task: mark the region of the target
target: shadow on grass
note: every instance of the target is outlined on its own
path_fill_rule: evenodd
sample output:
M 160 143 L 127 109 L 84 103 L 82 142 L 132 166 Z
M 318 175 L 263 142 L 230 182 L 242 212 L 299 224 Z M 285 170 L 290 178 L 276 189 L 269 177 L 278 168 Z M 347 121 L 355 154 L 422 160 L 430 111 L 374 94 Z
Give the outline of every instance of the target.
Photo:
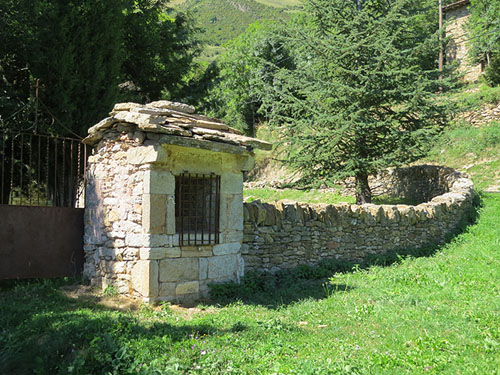
M 429 244 L 418 249 L 396 249 L 381 255 L 368 256 L 362 263 L 356 263 L 331 259 L 325 259 L 316 265 L 301 265 L 292 269 L 283 270 L 273 274 L 266 272 L 251 272 L 247 273 L 240 284 L 234 283 L 211 285 L 211 304 L 224 306 L 235 301 L 240 301 L 247 304 L 264 306 L 268 308 L 274 309 L 307 299 L 313 299 L 317 300 L 325 298 L 339 292 L 348 292 L 351 288 L 344 285 L 332 285 L 329 281 L 333 274 L 351 272 L 358 269 L 364 269 L 374 266 L 389 266 L 400 262 L 406 258 L 432 256 L 446 243 L 450 241 L 477 221 L 483 200 L 483 193 L 475 193 L 472 206 L 455 229 L 440 243 Z
M 19 375 L 23 374 L 112 373 L 128 373 L 150 357 L 152 348 L 159 349 L 158 345 L 173 347 L 180 345 L 189 345 L 193 337 L 198 336 L 222 335 L 235 329 L 222 330 L 207 324 L 169 324 L 167 319 L 160 319 L 162 311 L 150 309 L 140 312 L 140 320 L 137 314 L 119 312 L 91 302 L 67 297 L 60 291 L 61 280 L 23 283 L 0 292 L 0 374 Z M 236 328 L 240 331 L 248 329 L 243 323 Z M 163 313 L 170 314 L 167 307 Z M 168 353 L 170 357 L 176 353 Z

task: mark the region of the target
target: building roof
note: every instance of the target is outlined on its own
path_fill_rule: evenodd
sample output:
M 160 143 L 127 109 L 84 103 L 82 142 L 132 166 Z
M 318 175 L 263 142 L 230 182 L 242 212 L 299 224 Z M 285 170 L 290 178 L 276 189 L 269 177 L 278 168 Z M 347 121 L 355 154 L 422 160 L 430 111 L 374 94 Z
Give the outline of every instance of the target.
M 84 143 L 94 146 L 103 138 L 106 131 L 116 128 L 121 124 L 131 125 L 136 127 L 138 131 L 149 133 L 156 133 L 173 138 L 164 137 L 168 143 L 180 143 L 175 140 L 183 140 L 182 145 L 187 145 L 199 143 L 213 142 L 218 144 L 223 143 L 243 148 L 250 151 L 255 148 L 266 150 L 272 149 L 272 144 L 258 139 L 245 136 L 238 130 L 230 127 L 219 120 L 195 113 L 195 108 L 186 104 L 162 100 L 143 105 L 136 103 L 119 103 L 115 105 L 110 115 L 88 130 L 89 135 L 84 139 Z M 188 139 L 194 141 L 185 143 Z
M 470 0 L 460 0 L 455 2 L 442 7 L 442 8 L 444 12 L 455 9 L 465 6 L 470 5 Z

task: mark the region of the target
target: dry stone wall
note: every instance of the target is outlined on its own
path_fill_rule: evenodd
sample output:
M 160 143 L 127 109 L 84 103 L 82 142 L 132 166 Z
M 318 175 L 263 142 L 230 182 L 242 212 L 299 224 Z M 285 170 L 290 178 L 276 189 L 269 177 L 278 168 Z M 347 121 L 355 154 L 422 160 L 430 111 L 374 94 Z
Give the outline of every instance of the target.
M 460 224 L 472 208 L 473 193 L 473 184 L 466 176 L 448 168 L 433 166 L 421 166 L 397 170 L 388 173 L 386 191 L 401 195 L 413 193 L 416 198 L 430 200 L 415 206 L 405 205 L 359 205 L 339 204 L 331 205 L 298 203 L 289 201 L 282 201 L 270 204 L 252 202 L 244 204 L 244 235 L 242 249 L 242 254 L 245 261 L 245 270 L 274 272 L 287 268 L 292 268 L 302 264 L 316 264 L 323 259 L 330 258 L 361 263 L 367 256 L 383 254 L 392 250 L 421 248 L 430 244 L 443 242 Z

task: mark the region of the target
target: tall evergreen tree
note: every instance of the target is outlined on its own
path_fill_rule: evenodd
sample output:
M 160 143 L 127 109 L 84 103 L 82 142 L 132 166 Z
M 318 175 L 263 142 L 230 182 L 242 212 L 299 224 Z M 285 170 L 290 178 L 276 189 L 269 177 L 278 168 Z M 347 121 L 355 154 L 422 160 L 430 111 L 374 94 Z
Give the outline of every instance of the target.
M 410 0 L 398 0 L 391 2 L 380 0 L 310 0 L 308 6 L 312 18 L 311 27 L 290 30 L 289 35 L 297 60 L 297 68 L 293 70 L 281 69 L 277 74 L 267 102 L 272 122 L 279 127 L 283 138 L 286 161 L 293 167 L 301 171 L 305 182 L 310 183 L 316 181 L 331 182 L 348 177 L 356 177 L 356 203 L 371 203 L 371 191 L 367 177 L 389 167 L 412 162 L 425 154 L 433 135 L 444 125 L 445 113 L 431 94 L 446 82 L 438 82 L 438 73 L 434 70 L 425 70 L 422 66 L 422 51 L 437 50 L 437 38 L 416 38 L 419 13 L 414 11 L 414 2 Z
M 33 117 L 18 115 L 33 113 L 33 109 L 28 105 L 33 102 L 35 81 L 39 81 L 40 125 L 38 130 L 61 135 L 85 135 L 88 128 L 108 113 L 117 100 L 131 99 L 143 101 L 174 97 L 180 93 L 184 83 L 184 75 L 190 70 L 192 60 L 197 51 L 190 20 L 183 15 L 167 16 L 166 0 L 71 0 L 5 0 L 0 3 L 0 119 L 4 126 L 27 129 L 33 125 Z M 120 92 L 119 83 L 129 82 L 138 91 L 131 96 L 129 92 Z
M 488 0 L 471 0 L 471 16 L 467 25 L 469 30 L 470 38 L 470 46 L 469 57 L 473 62 L 487 64 L 486 73 L 486 79 L 492 85 L 500 85 L 500 2 Z

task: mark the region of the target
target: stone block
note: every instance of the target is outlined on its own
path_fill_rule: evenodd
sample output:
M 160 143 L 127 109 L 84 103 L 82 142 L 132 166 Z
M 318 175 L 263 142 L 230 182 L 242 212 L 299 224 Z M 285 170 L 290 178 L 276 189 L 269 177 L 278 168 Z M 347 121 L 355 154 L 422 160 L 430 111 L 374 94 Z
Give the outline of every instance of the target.
M 198 293 L 199 291 L 199 282 L 197 281 L 189 281 L 191 282 L 179 283 L 176 287 L 176 295 L 181 295 L 193 293 Z
M 146 146 L 131 147 L 127 152 L 127 161 L 129 164 L 136 165 L 148 164 L 153 163 L 159 161 L 163 161 L 167 159 L 167 155 L 166 151 L 161 146 L 157 145 L 148 145 Z
M 200 280 L 204 280 L 208 278 L 208 258 L 200 258 L 199 261 L 199 278 Z
M 149 170 L 145 173 L 144 180 L 144 194 L 165 194 L 163 195 L 175 194 L 175 176 L 168 171 L 164 170 Z
M 165 259 L 160 261 L 160 269 L 159 273 L 160 277 L 160 281 L 165 282 L 171 282 L 193 280 L 199 280 L 199 267 L 197 258 L 173 258 L 171 259 Z
M 142 260 L 135 263 L 132 269 L 131 276 L 131 280 L 132 288 L 142 296 L 145 297 L 156 297 L 158 294 L 158 263 L 155 261 L 146 260 Z
M 227 243 L 216 245 L 213 248 L 213 255 L 226 255 L 239 253 L 241 248 L 241 244 L 239 242 L 236 242 L 232 243 Z
M 170 283 L 166 283 L 162 282 L 159 287 L 159 291 L 158 295 L 161 297 L 175 297 L 176 291 L 176 283 L 174 282 Z
M 225 279 L 229 280 L 235 278 L 237 275 L 238 268 L 237 255 L 225 255 L 221 256 L 215 256 L 211 258 L 208 258 L 208 279 L 218 280 Z
M 232 195 L 228 194 L 221 194 L 220 213 L 220 230 L 222 231 L 243 230 L 243 194 L 236 194 Z
M 241 243 L 243 240 L 243 232 L 241 231 L 231 231 L 227 232 L 223 232 L 221 235 L 221 242 L 226 243 L 237 242 Z
M 141 248 L 139 253 L 140 255 L 140 259 L 156 259 L 173 258 L 177 258 L 181 256 L 181 251 L 179 247 L 173 248 L 165 248 L 161 247 L 159 248 Z
M 166 233 L 170 235 L 175 235 L 176 231 L 175 222 L 175 195 L 168 195 L 167 197 L 166 210 Z
M 192 246 L 186 247 L 182 247 L 182 255 L 180 255 L 184 258 L 191 257 L 209 257 L 213 255 L 212 247 L 210 246 Z
M 146 233 L 156 234 L 160 234 L 165 233 L 166 223 L 166 195 L 156 194 L 143 194 L 143 202 L 142 225 Z
M 221 185 L 220 189 L 221 194 L 243 194 L 243 173 L 223 173 L 221 176 Z
M 127 233 L 125 237 L 125 243 L 127 246 L 136 247 L 148 247 L 150 242 L 149 236 L 146 234 Z

